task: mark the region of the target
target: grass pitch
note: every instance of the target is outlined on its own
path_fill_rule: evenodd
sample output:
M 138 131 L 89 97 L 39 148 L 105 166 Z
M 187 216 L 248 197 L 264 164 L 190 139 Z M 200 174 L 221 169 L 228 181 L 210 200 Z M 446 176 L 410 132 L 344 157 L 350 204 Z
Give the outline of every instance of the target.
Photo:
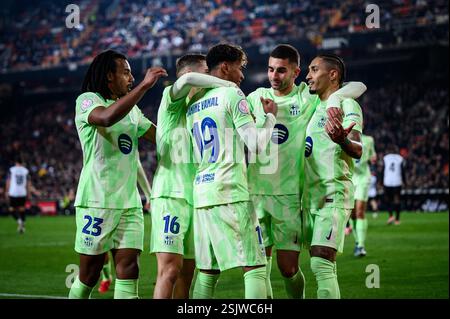
M 349 299 L 449 298 L 448 288 L 449 262 L 449 213 L 412 213 L 402 213 L 402 224 L 398 226 L 386 226 L 387 214 L 383 213 L 376 218 L 368 214 L 369 226 L 366 247 L 368 255 L 362 258 L 353 257 L 354 240 L 352 235 L 346 237 L 344 254 L 338 256 L 337 262 L 338 276 L 342 298 Z M 26 233 L 20 236 L 16 231 L 16 223 L 12 218 L 0 217 L 0 298 L 31 298 L 66 297 L 69 290 L 66 286 L 78 262 L 78 256 L 73 249 L 75 232 L 75 216 L 60 216 L 56 217 L 27 217 Z M 150 215 L 145 215 L 145 249 L 140 260 L 141 272 L 139 290 L 141 298 L 152 298 L 156 277 L 156 258 L 149 254 L 149 245 Z M 216 291 L 216 298 L 244 298 L 244 289 L 242 272 L 239 268 L 224 272 L 221 276 Z M 301 266 L 306 278 L 306 298 L 316 298 L 316 287 L 315 280 L 309 266 L 309 256 L 305 250 L 300 257 Z M 272 272 L 272 285 L 275 298 L 286 298 L 283 282 L 274 257 Z M 113 298 L 113 290 L 103 294 L 98 294 L 96 286 L 91 297 L 104 299 Z M 378 270 L 379 288 L 368 288 L 366 282 L 376 286 L 377 280 L 374 276 Z

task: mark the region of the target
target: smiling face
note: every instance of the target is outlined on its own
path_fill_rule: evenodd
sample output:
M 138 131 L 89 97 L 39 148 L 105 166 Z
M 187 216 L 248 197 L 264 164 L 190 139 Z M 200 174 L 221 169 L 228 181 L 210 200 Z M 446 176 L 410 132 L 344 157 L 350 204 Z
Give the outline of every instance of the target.
M 128 61 L 123 59 L 115 59 L 116 67 L 115 72 L 108 73 L 108 86 L 112 94 L 111 95 L 112 99 L 116 99 L 121 97 L 125 95 L 132 90 L 133 84 L 135 80 L 131 72 L 131 68 Z
M 272 88 L 276 91 L 281 95 L 288 94 L 291 90 L 296 78 L 297 78 L 300 73 L 300 68 L 295 64 L 290 62 L 289 59 L 283 59 L 271 57 L 270 56 L 268 64 L 268 69 L 267 74 Z
M 336 72 L 336 70 L 330 69 L 324 60 L 318 57 L 313 59 L 309 66 L 309 71 L 306 77 L 307 82 L 309 86 L 309 90 L 311 94 L 318 94 L 319 96 L 329 88 L 332 83 L 332 79 L 336 77 L 336 74 L 331 74 Z

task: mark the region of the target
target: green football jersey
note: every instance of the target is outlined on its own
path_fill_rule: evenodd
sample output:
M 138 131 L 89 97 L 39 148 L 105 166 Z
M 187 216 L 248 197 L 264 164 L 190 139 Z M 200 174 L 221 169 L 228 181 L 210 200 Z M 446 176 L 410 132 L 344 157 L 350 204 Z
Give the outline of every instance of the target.
M 186 99 L 183 98 L 176 101 L 172 101 L 170 95 L 170 86 L 164 90 L 158 112 L 156 136 L 158 164 L 154 177 L 151 198 L 165 197 L 176 198 L 182 198 L 192 205 L 193 205 L 192 191 L 195 172 L 195 167 L 193 163 L 191 142 L 189 133 L 186 127 Z
M 199 208 L 249 200 L 247 177 L 247 170 L 245 160 L 244 143 L 238 135 L 236 129 L 253 121 L 248 109 L 248 104 L 242 91 L 236 88 L 224 87 L 207 90 L 204 96 L 189 106 L 186 115 L 188 129 L 191 135 L 195 158 L 198 163 L 194 184 L 194 207 Z
M 367 135 L 361 134 L 362 149 L 363 151 L 360 160 L 354 159 L 354 168 L 353 183 L 365 183 L 369 184 L 371 175 L 370 170 L 370 158 L 376 154 L 375 152 L 374 141 L 373 137 Z
M 80 95 L 76 101 L 75 122 L 83 153 L 83 166 L 79 180 L 75 203 L 75 206 L 118 209 L 142 207 L 141 200 L 137 187 L 138 138 L 145 134 L 152 124 L 142 113 L 140 109 L 136 106 L 123 118 L 115 124 L 109 127 L 102 127 L 89 124 L 88 117 L 91 111 L 98 106 L 108 107 L 116 101 L 112 100 L 105 100 L 98 94 L 91 92 L 87 92 Z
M 352 181 L 352 177 L 354 166 L 353 159 L 343 151 L 341 147 L 332 141 L 325 130 L 325 126 L 327 119 L 326 106 L 326 102 L 320 102 L 307 128 L 306 134 L 305 161 L 305 183 L 302 204 L 304 208 L 312 208 L 317 209 L 325 207 L 333 207 L 351 209 L 354 205 L 354 189 Z M 352 129 L 362 132 L 362 110 L 358 103 L 352 99 L 346 99 L 341 102 L 341 107 L 344 113 L 342 126 L 346 128 L 353 122 L 357 123 Z
M 264 153 L 257 156 L 255 161 L 249 163 L 249 190 L 251 194 L 276 195 L 302 194 L 304 163 L 304 153 L 306 128 L 316 108 L 318 96 L 310 94 L 306 83 L 302 82 L 299 86 L 294 85 L 292 90 L 287 96 L 276 96 L 272 88 L 260 88 L 248 95 L 247 99 L 251 110 L 256 118 L 257 127 L 262 127 L 265 116 L 260 97 L 272 99 L 278 106 L 278 112 L 276 118 L 276 124 L 270 141 Z

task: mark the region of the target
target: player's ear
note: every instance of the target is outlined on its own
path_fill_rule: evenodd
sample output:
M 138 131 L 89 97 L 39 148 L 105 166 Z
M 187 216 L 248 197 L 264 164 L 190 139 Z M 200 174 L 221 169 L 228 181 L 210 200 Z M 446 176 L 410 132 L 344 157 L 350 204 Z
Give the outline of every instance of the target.
M 112 82 L 114 78 L 113 74 L 112 72 L 108 72 L 107 75 L 107 80 L 108 82 Z
M 295 79 L 299 76 L 301 71 L 300 67 L 296 67 L 295 72 L 294 70 Z
M 222 62 L 220 65 L 220 69 L 223 74 L 228 74 L 229 68 L 229 66 L 227 62 Z
M 329 76 L 331 81 L 337 81 L 338 79 L 338 71 L 335 69 L 331 69 L 329 72 Z

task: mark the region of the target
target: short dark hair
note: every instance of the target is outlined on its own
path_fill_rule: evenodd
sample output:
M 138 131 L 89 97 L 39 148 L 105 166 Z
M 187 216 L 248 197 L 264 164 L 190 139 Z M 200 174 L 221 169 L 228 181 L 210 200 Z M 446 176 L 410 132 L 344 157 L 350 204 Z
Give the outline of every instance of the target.
M 288 59 L 290 63 L 297 64 L 295 65 L 300 66 L 300 55 L 297 49 L 294 47 L 288 44 L 279 44 L 274 48 L 270 54 L 270 57 L 281 59 Z
M 208 68 L 211 71 L 221 63 L 224 62 L 230 62 L 243 61 L 244 63 L 247 61 L 247 57 L 245 53 L 241 47 L 237 45 L 229 44 L 219 44 L 210 48 L 206 56 L 206 60 Z
M 195 66 L 201 62 L 206 60 L 206 56 L 202 54 L 187 54 L 182 56 L 176 60 L 176 74 L 178 78 L 179 73 L 186 67 L 193 66 Z
M 330 67 L 335 69 L 338 71 L 339 77 L 339 85 L 342 85 L 346 77 L 346 69 L 345 64 L 342 58 L 337 55 L 329 53 L 322 53 L 324 54 L 320 54 L 316 57 L 320 58 L 326 62 Z
M 116 59 L 120 59 L 127 60 L 126 56 L 120 53 L 113 50 L 107 50 L 97 55 L 93 60 L 88 69 L 84 78 L 81 91 L 82 93 L 87 92 L 95 92 L 100 94 L 105 100 L 111 97 L 111 93 L 108 87 L 108 81 L 107 76 L 109 72 L 116 73 Z

